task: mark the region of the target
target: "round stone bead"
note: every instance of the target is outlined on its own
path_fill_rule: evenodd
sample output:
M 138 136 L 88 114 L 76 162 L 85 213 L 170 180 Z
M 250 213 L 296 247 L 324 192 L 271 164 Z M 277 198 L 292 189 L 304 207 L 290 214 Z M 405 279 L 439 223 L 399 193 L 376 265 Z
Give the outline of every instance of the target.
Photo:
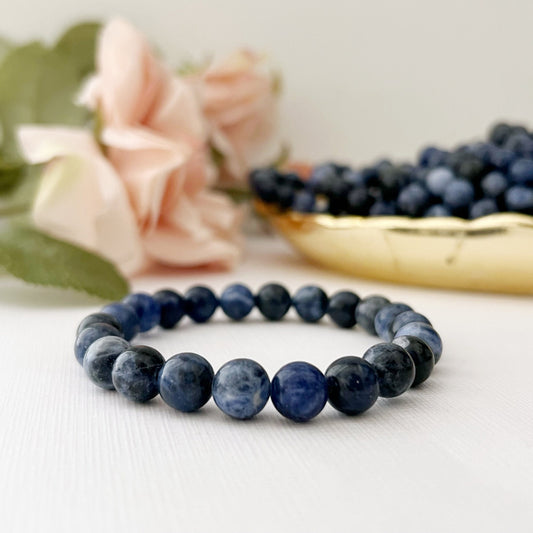
M 112 371 L 113 365 L 118 356 L 129 348 L 130 344 L 123 338 L 112 336 L 107 336 L 98 339 L 90 345 L 86 352 L 83 362 L 83 367 L 90 380 L 99 387 L 106 389 L 113 390 L 114 386 L 112 380 Z
M 393 343 L 402 347 L 411 357 L 415 366 L 415 378 L 412 385 L 413 387 L 418 385 L 428 379 L 434 368 L 435 362 L 433 353 L 428 345 L 419 338 L 411 336 L 403 336 L 394 338 Z
M 522 186 L 513 186 L 506 191 L 505 196 L 505 200 L 508 211 L 526 214 L 533 215 L 533 188 L 530 188 Z
M 509 176 L 512 181 L 517 184 L 522 185 L 533 185 L 533 160 L 529 159 L 522 158 L 518 159 L 512 163 L 509 169 Z
M 405 325 L 412 322 L 420 322 L 425 323 L 431 326 L 431 322 L 423 315 L 412 310 L 408 310 L 401 313 L 397 315 L 392 323 L 391 330 L 393 337 L 399 329 Z
M 412 310 L 410 306 L 402 303 L 392 303 L 384 307 L 375 315 L 374 325 L 376 333 L 381 339 L 388 341 L 392 340 L 393 336 L 391 329 L 393 322 L 398 315 L 403 312 Z
M 334 361 L 328 368 L 325 374 L 328 386 L 328 401 L 334 408 L 348 415 L 353 415 L 361 413 L 370 408 L 376 401 L 379 395 L 379 388 L 377 375 L 375 370 L 370 364 L 360 357 L 347 356 Z
M 441 338 L 432 326 L 424 323 L 414 322 L 405 325 L 397 331 L 395 336 L 398 337 L 406 335 L 417 337 L 424 341 L 431 349 L 435 358 L 435 363 L 438 363 L 442 354 L 443 347 Z
M 122 332 L 122 327 L 117 319 L 113 316 L 107 313 L 94 313 L 85 317 L 80 323 L 77 329 L 76 335 L 79 335 L 81 331 L 92 325 L 96 323 L 104 323 L 108 324 L 112 326 L 119 331 Z
M 469 218 L 474 219 L 478 218 L 499 212 L 498 205 L 494 199 L 488 198 L 484 198 L 479 200 L 471 205 L 469 213 Z
M 130 305 L 119 302 L 115 302 L 107 305 L 102 308 L 102 312 L 110 314 L 116 318 L 121 325 L 124 334 L 124 338 L 129 341 L 140 332 L 140 323 L 139 318 L 134 308 Z
M 350 291 L 340 291 L 331 296 L 328 307 L 327 312 L 332 321 L 340 327 L 345 328 L 352 328 L 356 323 L 356 309 L 360 299 L 358 295 Z
M 180 353 L 168 359 L 159 375 L 159 391 L 162 398 L 167 404 L 176 409 L 185 412 L 192 412 L 198 410 L 210 399 L 214 372 L 212 367 L 206 359 L 196 353 Z
M 255 298 L 257 307 L 264 317 L 272 321 L 277 321 L 283 318 L 290 308 L 292 302 L 289 292 L 282 285 L 274 283 L 267 284 L 260 288 Z
M 98 339 L 103 337 L 110 336 L 123 337 L 122 333 L 111 325 L 104 323 L 93 323 L 92 325 L 82 330 L 76 338 L 74 348 L 75 357 L 80 364 L 83 365 L 83 360 L 89 346 Z
M 493 171 L 486 175 L 481 182 L 481 188 L 483 193 L 485 197 L 490 198 L 496 199 L 501 197 L 504 193 L 508 186 L 508 182 L 506 178 L 502 173 L 497 171 Z
M 209 288 L 202 286 L 197 286 L 189 289 L 185 295 L 185 307 L 187 315 L 195 322 L 200 323 L 204 323 L 210 319 L 218 307 L 218 300 L 214 293 Z
M 374 325 L 375 315 L 384 307 L 391 303 L 387 298 L 380 296 L 369 296 L 359 301 L 355 311 L 356 322 L 366 331 L 372 335 L 377 335 Z
M 319 321 L 326 313 L 328 305 L 328 298 L 325 292 L 320 288 L 316 286 L 304 286 L 297 291 L 293 297 L 293 305 L 297 313 L 304 321 L 312 323 Z
M 322 410 L 327 400 L 327 382 L 325 377 L 319 369 L 307 362 L 293 362 L 282 367 L 275 375 L 272 380 L 272 387 L 271 398 L 276 409 L 285 417 L 298 422 L 305 422 L 317 416 Z
M 160 318 L 159 325 L 165 329 L 173 329 L 185 314 L 185 299 L 181 294 L 169 289 L 165 289 L 157 292 L 153 295 L 154 300 L 160 305 Z
M 442 204 L 435 204 L 427 209 L 425 213 L 424 212 L 424 217 L 448 217 L 452 215 L 451 211 L 445 206 Z
M 133 293 L 123 299 L 123 303 L 130 305 L 134 308 L 139 318 L 140 331 L 144 332 L 148 331 L 160 323 L 161 311 L 160 304 L 151 295 L 144 293 Z
M 444 204 L 453 212 L 451 213 L 461 214 L 465 208 L 466 210 L 473 200 L 474 200 L 475 192 L 473 185 L 465 179 L 455 179 L 450 182 L 447 185 L 444 192 L 443 199 Z
M 390 398 L 398 396 L 410 388 L 415 378 L 415 366 L 413 361 L 409 354 L 401 347 L 392 343 L 380 343 L 372 347 L 364 354 L 363 358 L 373 366 L 378 377 L 379 389 L 381 397 Z
M 217 406 L 226 414 L 237 419 L 250 419 L 261 411 L 266 404 L 270 395 L 271 384 L 267 374 L 263 367 L 253 360 L 240 358 L 230 361 L 224 364 L 214 376 L 212 387 L 213 398 Z
M 441 197 L 443 194 L 447 184 L 454 179 L 454 175 L 451 169 L 444 167 L 438 167 L 433 169 L 429 172 L 427 176 L 427 180 L 426 184 L 428 189 L 433 195 Z
M 145 402 L 155 397 L 158 393 L 158 379 L 159 373 L 165 361 L 162 355 L 156 350 L 147 346 L 138 345 L 131 347 L 117 358 L 112 369 L 112 381 L 115 389 L 129 399 L 134 401 Z
M 223 292 L 220 298 L 220 305 L 225 314 L 230 318 L 237 321 L 241 320 L 248 316 L 253 309 L 255 302 L 254 296 L 248 287 L 242 284 L 234 284 L 227 287 Z

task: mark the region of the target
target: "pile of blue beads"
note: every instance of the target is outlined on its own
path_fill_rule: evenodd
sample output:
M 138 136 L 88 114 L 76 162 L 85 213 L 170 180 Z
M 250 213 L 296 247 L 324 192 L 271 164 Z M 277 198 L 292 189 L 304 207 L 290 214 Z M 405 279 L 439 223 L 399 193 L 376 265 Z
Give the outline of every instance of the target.
M 533 133 L 523 127 L 501 123 L 492 128 L 486 141 L 462 145 L 450 151 L 428 146 L 420 153 L 417 164 L 394 164 L 388 160 L 381 160 L 370 166 L 357 170 L 343 164 L 325 163 L 314 167 L 306 179 L 292 172 L 282 172 L 274 168 L 256 169 L 250 175 L 251 189 L 260 200 L 284 210 L 288 209 L 304 213 L 325 213 L 333 215 L 435 217 L 454 216 L 467 219 L 473 219 L 499 212 L 513 212 L 533 215 Z
M 317 286 L 304 286 L 292 296 L 280 283 L 265 284 L 255 295 L 243 284 L 234 284 L 225 289 L 219 298 L 206 286 L 194 286 L 183 295 L 171 290 L 162 290 L 152 295 L 141 293 L 130 294 L 123 301 L 106 305 L 100 312 L 89 315 L 79 324 L 75 345 L 75 356 L 92 382 L 105 389 L 115 389 L 131 401 L 146 402 L 159 394 L 166 403 L 179 411 L 190 412 L 198 410 L 213 396 L 216 405 L 226 414 L 237 419 L 250 419 L 262 410 L 270 397 L 276 409 L 285 417 L 300 422 L 309 420 L 321 412 L 327 401 L 336 409 L 348 415 L 362 413 L 373 405 L 379 397 L 392 398 L 425 381 L 430 375 L 442 352 L 442 340 L 427 318 L 402 303 L 393 303 L 381 296 L 371 296 L 361 299 L 352 291 L 340 291 L 329 297 Z M 197 323 L 207 322 L 219 306 L 230 319 L 238 321 L 248 316 L 255 306 L 265 318 L 271 321 L 280 321 L 292 306 L 304 322 L 316 323 L 326 315 L 341 328 L 352 328 L 357 324 L 368 332 L 386 341 L 372 346 L 362 357 L 346 356 L 334 361 L 323 374 L 317 367 L 305 362 L 292 362 L 282 367 L 271 381 L 262 366 L 250 359 L 234 359 L 224 364 L 215 375 L 211 365 L 203 356 L 193 353 L 180 353 L 166 360 L 157 350 L 147 346 L 129 344 L 134 336 L 157 327 L 172 330 L 185 315 Z

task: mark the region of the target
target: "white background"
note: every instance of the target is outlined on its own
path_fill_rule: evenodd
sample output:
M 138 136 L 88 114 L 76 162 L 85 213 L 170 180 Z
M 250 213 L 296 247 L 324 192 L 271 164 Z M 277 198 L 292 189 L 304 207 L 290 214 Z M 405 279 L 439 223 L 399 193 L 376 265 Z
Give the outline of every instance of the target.
M 221 288 L 238 279 L 256 288 L 269 279 L 283 280 L 292 290 L 307 282 L 322 284 L 330 292 L 346 287 L 365 295 L 377 293 L 408 303 L 430 317 L 445 341 L 445 352 L 430 382 L 398 399 L 381 401 L 368 413 L 355 419 L 342 416 L 329 407 L 313 422 L 300 426 L 280 418 L 270 404 L 258 418 L 243 424 L 223 416 L 211 402 L 199 414 L 185 415 L 169 409 L 158 399 L 144 406 L 130 404 L 115 394 L 99 390 L 87 380 L 71 354 L 77 321 L 100 305 L 74 294 L 29 288 L 0 277 L 0 530 L 8 532 L 260 532 L 360 531 L 371 532 L 531 532 L 533 520 L 533 344 L 531 340 L 532 300 L 527 298 L 420 289 L 350 279 L 310 267 L 281 243 L 258 240 L 249 244 L 247 260 L 234 272 L 225 274 L 207 272 L 158 275 L 136 280 L 135 289 L 154 290 L 168 285 L 181 291 L 198 282 Z M 481 134 L 493 120 L 502 117 L 528 120 L 533 114 L 532 3 L 524 1 L 362 1 L 296 2 L 120 0 L 13 2 L 3 1 L 0 32 L 14 38 L 53 37 L 72 20 L 121 13 L 145 30 L 172 61 L 245 44 L 267 51 L 284 73 L 283 130 L 299 157 L 317 161 L 331 156 L 363 162 L 385 153 L 410 158 L 422 144 L 433 140 L 449 144 Z M 246 356 L 259 360 L 271 375 L 284 363 L 303 358 L 324 369 L 334 358 L 349 354 L 360 355 L 375 341 L 362 332 L 339 330 L 330 325 L 308 326 L 290 320 L 281 324 L 250 323 L 229 325 L 221 319 L 210 326 L 188 326 L 142 339 L 168 356 L 181 351 L 198 351 L 217 367 L 230 358 Z
M 99 19 L 119 14 L 128 18 L 150 37 L 173 65 L 184 59 L 201 58 L 215 51 L 222 53 L 243 45 L 265 51 L 284 75 L 283 126 L 284 136 L 293 146 L 295 156 L 315 161 L 333 157 L 358 162 L 368 161 L 383 155 L 411 158 L 424 143 L 435 142 L 448 146 L 483 135 L 491 123 L 501 118 L 533 122 L 533 41 L 532 37 L 533 3 L 527 0 L 270 0 L 93 0 L 86 2 L 67 0 L 1 0 L 0 33 L 16 39 L 45 38 L 51 41 L 68 24 L 81 19 Z

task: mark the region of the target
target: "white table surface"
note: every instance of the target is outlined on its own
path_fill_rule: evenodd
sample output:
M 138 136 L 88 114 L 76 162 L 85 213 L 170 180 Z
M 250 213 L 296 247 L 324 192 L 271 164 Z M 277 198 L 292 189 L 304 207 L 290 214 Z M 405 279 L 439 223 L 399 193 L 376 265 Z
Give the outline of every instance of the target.
M 135 280 L 134 289 L 151 291 L 168 285 L 182 291 L 195 282 L 219 288 L 239 279 L 255 288 L 269 280 L 281 280 L 292 289 L 309 282 L 321 284 L 330 291 L 348 287 L 364 295 L 379 293 L 406 302 L 430 317 L 445 341 L 445 354 L 429 382 L 397 399 L 381 400 L 365 415 L 351 419 L 328 407 L 312 422 L 301 426 L 280 417 L 270 403 L 256 419 L 244 423 L 227 418 L 211 402 L 197 414 L 182 414 L 166 406 L 159 398 L 145 405 L 132 404 L 114 393 L 101 390 L 88 381 L 71 353 L 77 321 L 100 305 L 75 294 L 28 288 L 7 278 L 0 278 L 1 383 L 0 408 L 0 530 L 4 532 L 266 532 L 354 531 L 375 532 L 531 532 L 533 528 L 533 299 L 527 298 L 429 290 L 352 279 L 309 266 L 280 241 L 262 238 L 249 243 L 247 260 L 233 273 L 167 273 Z M 291 320 L 273 325 L 250 319 L 247 324 L 227 324 L 218 313 L 214 325 L 183 325 L 174 332 L 148 335 L 142 342 L 151 343 L 167 356 L 183 351 L 196 351 L 206 356 L 216 368 L 230 358 L 246 356 L 259 360 L 271 375 L 284 363 L 302 358 L 323 369 L 338 356 L 362 353 L 374 340 L 363 332 L 341 330 L 326 324 L 314 327 Z

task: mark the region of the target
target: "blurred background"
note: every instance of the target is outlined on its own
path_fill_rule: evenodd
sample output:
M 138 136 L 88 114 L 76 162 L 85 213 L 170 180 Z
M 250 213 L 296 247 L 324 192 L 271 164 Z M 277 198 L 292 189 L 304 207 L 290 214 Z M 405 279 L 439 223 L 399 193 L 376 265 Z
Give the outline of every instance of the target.
M 43 38 L 51 42 L 69 25 L 79 20 L 104 20 L 113 15 L 123 15 L 148 36 L 173 65 L 186 57 L 200 59 L 215 50 L 221 55 L 243 44 L 264 51 L 283 75 L 282 134 L 292 144 L 294 157 L 311 161 L 333 158 L 353 163 L 368 162 L 384 155 L 410 160 L 423 145 L 434 143 L 447 147 L 480 136 L 498 119 L 528 123 L 533 114 L 533 69 L 525 59 L 533 48 L 531 33 L 533 3 L 523 0 L 449 0 L 445 2 L 433 0 L 336 0 L 324 1 L 272 0 L 261 2 L 246 0 L 127 0 L 94 0 L 83 4 L 69 0 L 26 1 L 4 2 L 0 24 L 0 34 L 15 40 Z

